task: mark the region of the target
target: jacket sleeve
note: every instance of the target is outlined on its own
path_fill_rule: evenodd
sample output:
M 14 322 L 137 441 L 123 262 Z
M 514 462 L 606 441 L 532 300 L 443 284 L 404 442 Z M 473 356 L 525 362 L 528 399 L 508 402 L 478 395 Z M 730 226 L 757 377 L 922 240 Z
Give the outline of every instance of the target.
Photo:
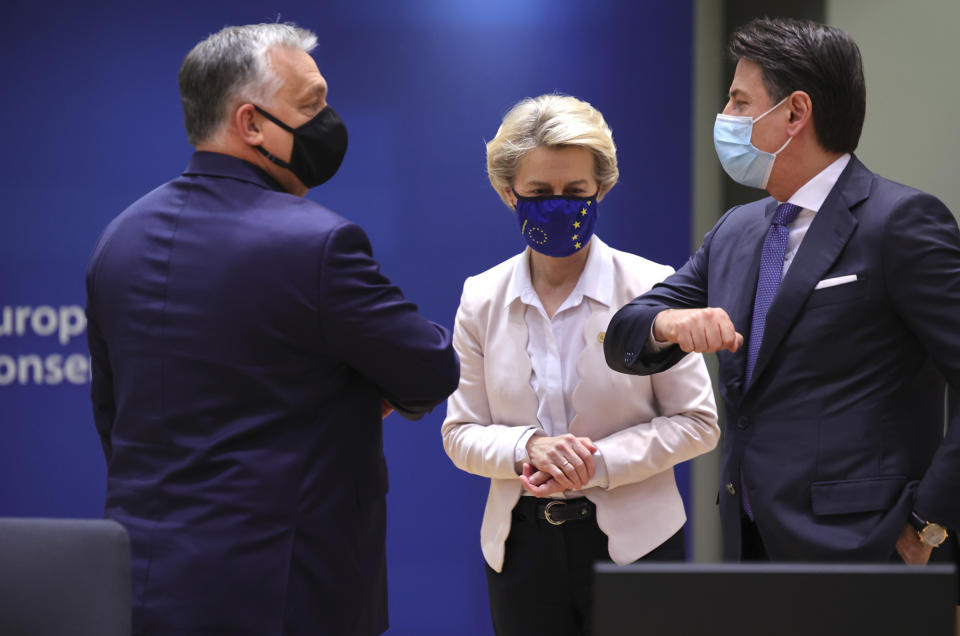
M 96 256 L 88 269 L 86 281 L 87 293 L 86 317 L 87 321 L 87 339 L 91 360 L 91 397 L 94 420 L 106 461 L 109 463 L 111 456 L 111 433 L 116 413 L 112 370 L 110 365 L 107 344 L 102 334 L 93 308 L 95 303 L 95 290 Z
M 960 260 L 960 232 L 955 218 L 940 201 L 928 194 L 916 193 L 896 206 L 885 229 L 881 249 L 886 286 L 898 313 L 925 349 L 945 379 L 954 396 L 960 389 Z M 960 408 L 953 408 L 950 414 L 947 431 L 917 489 L 915 508 L 919 515 L 960 531 L 960 499 L 957 495 L 960 482 Z
M 467 472 L 490 478 L 507 479 L 518 478 L 515 463 L 515 451 L 517 444 L 530 427 L 493 424 L 486 391 L 482 331 L 477 315 L 470 301 L 468 289 L 470 280 L 468 278 L 457 313 L 454 330 L 453 341 L 461 362 L 460 385 L 447 401 L 447 414 L 441 430 L 445 451 L 457 467 Z
M 705 237 L 702 245 L 683 267 L 647 292 L 621 308 L 610 321 L 604 341 L 604 352 L 608 366 L 614 370 L 625 374 L 646 375 L 663 371 L 678 363 L 686 354 L 675 344 L 656 353 L 645 346 L 650 335 L 653 322 L 659 312 L 670 308 L 698 308 L 707 306 L 707 288 L 710 246 L 717 230 L 736 207 L 727 212 Z
M 595 441 L 603 457 L 607 470 L 610 489 L 627 484 L 642 481 L 675 465 L 712 450 L 717 444 L 720 435 L 713 389 L 703 358 L 699 353 L 685 356 L 668 370 L 649 376 L 660 415 L 647 422 L 638 423 Z
M 332 230 L 324 244 L 320 276 L 321 328 L 331 351 L 378 387 L 383 397 L 402 415 L 410 419 L 417 419 L 441 402 L 456 388 L 459 375 L 459 364 L 448 329 L 427 320 L 417 313 L 416 305 L 406 300 L 398 288 L 380 273 L 380 265 L 372 258 L 372 250 L 366 234 L 356 224 L 344 223 Z

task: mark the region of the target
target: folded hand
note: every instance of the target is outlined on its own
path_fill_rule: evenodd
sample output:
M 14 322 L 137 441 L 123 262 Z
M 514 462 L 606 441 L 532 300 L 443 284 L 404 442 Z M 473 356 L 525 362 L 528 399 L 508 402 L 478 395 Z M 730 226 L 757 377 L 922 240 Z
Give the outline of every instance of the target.
M 525 490 L 537 497 L 545 497 L 564 490 L 562 486 L 547 473 L 543 471 L 537 471 L 528 463 L 523 463 L 523 471 L 520 477 L 521 482 Z
M 562 490 L 581 490 L 594 475 L 595 469 L 593 454 L 597 449 L 588 437 L 577 437 L 571 434 L 566 434 L 561 436 L 551 437 L 534 435 L 528 441 L 526 447 L 532 466 L 556 481 Z

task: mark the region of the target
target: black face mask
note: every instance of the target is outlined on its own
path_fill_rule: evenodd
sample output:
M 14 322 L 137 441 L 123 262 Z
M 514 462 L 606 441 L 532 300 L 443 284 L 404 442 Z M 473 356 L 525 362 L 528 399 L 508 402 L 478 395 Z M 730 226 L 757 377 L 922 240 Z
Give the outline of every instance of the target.
M 293 147 L 289 163 L 277 157 L 260 146 L 256 146 L 257 150 L 273 163 L 289 170 L 309 189 L 324 183 L 334 176 L 343 161 L 347 147 L 347 128 L 338 115 L 329 105 L 324 108 L 314 117 L 299 127 L 294 129 L 255 104 L 255 109 L 264 116 L 294 136 Z

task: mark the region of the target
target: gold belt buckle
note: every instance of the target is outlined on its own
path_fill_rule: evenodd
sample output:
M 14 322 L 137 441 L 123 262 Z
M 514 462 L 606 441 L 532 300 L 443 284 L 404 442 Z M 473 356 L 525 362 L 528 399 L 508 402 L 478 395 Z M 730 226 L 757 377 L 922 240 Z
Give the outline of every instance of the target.
M 561 505 L 562 506 L 566 504 L 562 501 L 556 500 L 552 501 L 545 506 L 544 512 L 544 516 L 547 521 L 552 525 L 557 526 L 563 525 L 567 520 L 561 520 L 557 521 L 552 518 L 550 513 L 551 509 L 555 506 Z

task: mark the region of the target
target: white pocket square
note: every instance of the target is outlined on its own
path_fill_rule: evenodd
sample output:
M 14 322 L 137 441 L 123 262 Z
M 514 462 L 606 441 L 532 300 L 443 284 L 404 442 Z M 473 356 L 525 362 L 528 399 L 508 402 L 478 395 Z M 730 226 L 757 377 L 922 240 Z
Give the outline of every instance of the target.
M 817 290 L 855 282 L 859 277 L 855 274 L 850 275 L 846 275 L 832 278 L 824 279 L 817 283 L 814 289 Z

